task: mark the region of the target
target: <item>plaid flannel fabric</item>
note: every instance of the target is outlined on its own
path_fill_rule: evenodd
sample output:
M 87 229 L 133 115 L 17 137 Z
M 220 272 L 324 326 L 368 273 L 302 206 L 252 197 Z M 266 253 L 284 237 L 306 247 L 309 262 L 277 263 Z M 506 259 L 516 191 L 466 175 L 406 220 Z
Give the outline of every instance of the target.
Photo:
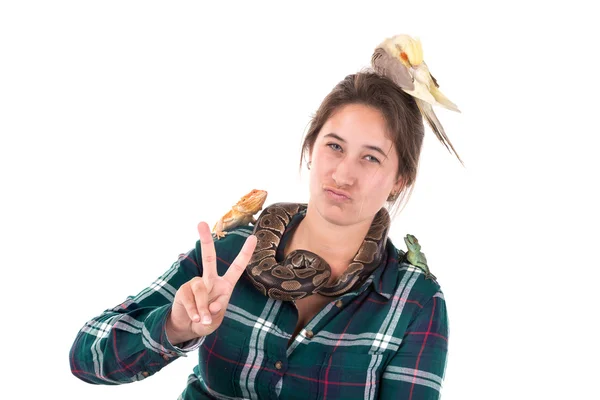
M 290 343 L 299 316 L 293 303 L 273 300 L 260 294 L 244 274 L 233 293 L 222 325 L 211 335 L 185 343 L 178 347 L 169 343 L 165 335 L 165 323 L 177 289 L 191 278 L 202 275 L 200 244 L 179 258 L 167 271 L 146 289 L 86 323 L 77 335 L 70 352 L 70 361 L 73 374 L 84 381 L 97 384 L 118 384 L 141 380 L 155 373 L 174 360 L 192 351 L 198 350 L 198 362 L 180 398 L 189 399 L 438 399 L 445 371 L 448 341 L 448 321 L 444 297 L 437 282 L 425 279 L 421 270 L 401 261 L 404 252 L 395 248 L 388 238 L 386 255 L 380 266 L 358 290 L 331 300 L 300 332 Z M 252 233 L 252 227 L 246 226 L 230 232 L 226 237 L 215 242 L 218 259 L 217 267 L 221 276 L 236 256 L 247 236 Z

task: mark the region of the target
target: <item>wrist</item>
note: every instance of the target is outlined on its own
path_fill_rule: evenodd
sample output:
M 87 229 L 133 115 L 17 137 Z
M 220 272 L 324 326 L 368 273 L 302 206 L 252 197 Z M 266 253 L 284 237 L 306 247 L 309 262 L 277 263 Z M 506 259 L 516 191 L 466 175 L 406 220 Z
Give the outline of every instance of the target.
M 168 342 L 175 347 L 179 347 L 178 345 L 193 339 L 196 337 L 193 332 L 189 331 L 182 331 L 174 327 L 172 321 L 170 313 L 166 320 L 165 331 L 166 337 Z

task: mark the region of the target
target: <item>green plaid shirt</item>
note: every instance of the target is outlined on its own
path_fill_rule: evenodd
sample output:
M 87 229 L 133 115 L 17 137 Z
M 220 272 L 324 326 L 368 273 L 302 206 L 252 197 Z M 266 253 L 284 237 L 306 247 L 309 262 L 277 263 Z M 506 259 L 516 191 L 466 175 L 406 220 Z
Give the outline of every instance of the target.
M 300 332 L 294 340 L 288 345 L 296 326 L 298 314 L 293 303 L 273 300 L 258 292 L 244 273 L 234 290 L 222 324 L 213 334 L 176 346 L 170 344 L 165 335 L 165 324 L 177 289 L 191 278 L 202 275 L 200 242 L 186 254 L 181 254 L 172 267 L 143 291 L 86 323 L 77 335 L 70 352 L 71 372 L 83 381 L 96 384 L 119 384 L 145 379 L 188 352 L 198 350 L 198 362 L 180 399 L 438 399 L 445 371 L 448 340 L 448 322 L 444 297 L 436 281 L 426 280 L 421 270 L 404 261 L 404 251 L 395 248 L 388 238 L 386 255 L 379 266 L 359 289 L 331 300 Z M 240 250 L 252 227 L 246 226 L 236 229 L 215 243 L 219 274 L 223 275 Z M 281 250 L 288 239 L 286 233 L 280 245 Z M 297 215 L 290 225 L 298 223 Z

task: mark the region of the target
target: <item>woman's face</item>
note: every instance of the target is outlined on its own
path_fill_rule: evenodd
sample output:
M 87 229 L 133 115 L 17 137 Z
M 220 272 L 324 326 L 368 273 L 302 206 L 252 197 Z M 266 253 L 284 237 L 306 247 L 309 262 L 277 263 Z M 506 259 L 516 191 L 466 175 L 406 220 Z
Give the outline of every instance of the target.
M 317 212 L 327 220 L 338 225 L 350 225 L 372 218 L 385 203 L 390 193 L 400 190 L 402 182 L 396 179 L 398 168 L 398 156 L 392 141 L 387 136 L 386 120 L 378 110 L 361 104 L 349 104 L 338 109 L 325 123 L 318 135 L 310 155 L 311 166 L 310 171 L 310 204 L 316 208 Z

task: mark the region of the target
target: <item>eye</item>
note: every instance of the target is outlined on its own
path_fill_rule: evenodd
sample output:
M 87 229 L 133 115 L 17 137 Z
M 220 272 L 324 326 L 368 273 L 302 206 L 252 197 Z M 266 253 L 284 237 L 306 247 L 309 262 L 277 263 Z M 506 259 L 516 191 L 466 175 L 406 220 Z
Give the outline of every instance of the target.
M 332 149 L 332 150 L 337 151 L 341 151 L 342 149 L 340 145 L 336 143 L 329 143 L 326 145 Z
M 371 162 L 375 163 L 380 164 L 380 160 L 375 157 L 371 155 L 368 155 L 364 157 L 369 161 L 370 162 Z

